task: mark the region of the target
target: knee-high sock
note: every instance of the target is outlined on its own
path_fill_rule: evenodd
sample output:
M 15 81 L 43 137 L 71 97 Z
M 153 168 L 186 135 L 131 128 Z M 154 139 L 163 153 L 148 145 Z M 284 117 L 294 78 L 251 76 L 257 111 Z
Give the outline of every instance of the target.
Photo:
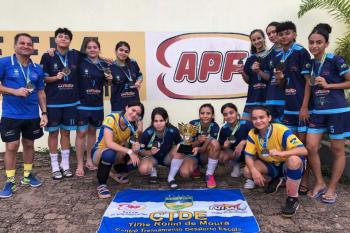
M 207 166 L 206 175 L 213 175 L 215 171 L 216 167 L 218 163 L 218 160 L 213 160 L 215 159 L 208 158 L 208 162 Z
M 173 181 L 175 177 L 182 164 L 184 160 L 185 159 L 174 159 L 176 158 L 172 159 L 171 164 L 170 170 L 168 176 L 168 182 Z
M 301 180 L 303 168 L 299 168 L 294 170 L 286 168 L 286 187 L 287 195 L 291 197 L 298 197 L 298 191 Z

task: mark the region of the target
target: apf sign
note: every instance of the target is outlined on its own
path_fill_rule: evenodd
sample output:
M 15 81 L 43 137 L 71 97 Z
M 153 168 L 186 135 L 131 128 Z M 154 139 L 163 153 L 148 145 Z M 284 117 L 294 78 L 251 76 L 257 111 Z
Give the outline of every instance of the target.
M 250 44 L 249 37 L 243 34 L 233 33 L 191 33 L 172 36 L 166 35 L 159 33 L 146 33 L 147 75 L 147 97 L 151 99 L 162 99 L 166 98 L 185 99 L 217 99 L 242 97 L 246 95 L 247 87 L 238 71 L 238 60 L 246 58 L 249 54 Z M 157 89 L 153 88 L 157 85 Z

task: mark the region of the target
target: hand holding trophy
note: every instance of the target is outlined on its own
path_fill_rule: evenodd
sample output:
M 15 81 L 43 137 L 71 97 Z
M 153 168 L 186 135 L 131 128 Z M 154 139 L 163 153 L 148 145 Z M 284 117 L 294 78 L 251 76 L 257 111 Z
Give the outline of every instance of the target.
M 180 133 L 183 139 L 183 143 L 181 144 L 180 145 L 177 151 L 177 152 L 185 154 L 192 154 L 192 152 L 193 148 L 191 143 L 192 141 L 192 137 L 196 135 L 198 128 L 198 127 L 191 124 L 189 124 L 179 123 L 178 125 Z

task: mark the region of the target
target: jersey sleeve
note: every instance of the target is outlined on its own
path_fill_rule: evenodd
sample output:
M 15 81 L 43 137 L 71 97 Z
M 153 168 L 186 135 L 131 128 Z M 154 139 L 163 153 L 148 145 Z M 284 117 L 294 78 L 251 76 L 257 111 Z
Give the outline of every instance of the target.
M 173 139 L 175 144 L 180 144 L 178 143 L 182 142 L 182 138 L 178 129 L 177 128 L 173 128 Z
M 43 71 L 41 67 L 40 66 L 36 64 L 37 66 L 38 79 L 37 84 L 37 89 L 39 90 L 43 90 L 45 86 L 44 81 L 45 76 Z
M 300 58 L 299 60 L 301 69 L 301 74 L 304 75 L 310 74 L 309 70 L 306 69 L 306 68 L 311 61 L 311 58 L 309 53 L 304 47 L 301 51 Z
M 254 136 L 254 129 L 251 129 L 249 132 L 248 137 L 247 135 L 247 140 L 244 153 L 246 157 L 247 156 L 253 157 L 256 156 L 256 151 L 257 153 L 256 146 L 257 146 L 255 141 L 253 140 Z
M 350 68 L 349 67 L 346 63 L 344 59 L 345 58 L 343 58 L 339 56 L 335 56 L 335 63 L 336 69 L 339 75 L 339 76 L 344 77 L 344 75 L 350 72 Z
M 138 63 L 134 60 L 132 60 L 132 62 L 135 67 L 136 75 L 136 79 L 139 80 L 143 80 L 143 75 L 139 67 Z
M 116 124 L 116 120 L 113 115 L 108 115 L 103 121 L 102 126 L 103 124 L 104 128 L 107 128 L 113 131 L 113 129 Z
M 288 130 L 285 130 L 282 136 L 282 148 L 285 150 L 289 150 L 298 147 L 304 147 L 303 143 L 302 143 L 296 135 L 294 135 L 290 129 L 286 129 Z
M 250 130 L 254 128 L 253 124 L 249 121 L 245 121 L 247 122 L 242 126 L 244 126 L 243 129 L 243 134 L 244 140 L 246 140 L 250 131 Z
M 41 58 L 41 59 L 40 63 L 45 77 L 49 77 L 50 76 L 49 67 L 50 69 L 49 64 L 49 56 L 48 58 L 49 54 L 48 53 L 44 53 Z
M 0 82 L 3 82 L 4 76 L 5 78 L 6 68 L 4 63 L 4 59 L 0 59 Z
M 210 130 L 210 136 L 215 139 L 217 139 L 219 131 L 219 129 L 220 129 L 217 123 L 215 122 L 213 122 L 213 125 L 211 129 Z
M 228 136 L 226 135 L 226 131 L 224 126 L 222 126 L 219 133 L 218 140 L 220 144 L 220 145 L 224 145 L 224 143 Z

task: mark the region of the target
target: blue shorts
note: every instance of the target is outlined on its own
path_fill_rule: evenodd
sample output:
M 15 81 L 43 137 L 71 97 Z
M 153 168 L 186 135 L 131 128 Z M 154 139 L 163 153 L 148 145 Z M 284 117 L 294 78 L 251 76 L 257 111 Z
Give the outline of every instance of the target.
M 46 127 L 45 126 L 45 130 L 49 132 L 53 132 L 59 130 L 61 127 L 61 129 L 70 130 L 76 130 L 77 126 L 76 124 L 77 112 L 77 106 L 71 106 L 69 107 L 54 108 L 48 107 L 47 109 L 48 123 Z
M 302 121 L 299 119 L 299 115 L 295 114 L 284 114 L 282 117 L 282 118 L 281 122 L 290 129 L 294 132 L 301 133 L 306 133 L 307 131 L 307 126 L 306 122 Z
M 272 121 L 276 123 L 280 123 L 283 121 L 281 121 L 283 117 L 284 107 L 285 106 L 279 105 L 269 105 L 265 106 L 267 107 L 270 112 L 270 113 L 272 117 Z
M 77 130 L 82 131 L 83 131 L 87 130 L 89 125 L 91 125 L 96 128 L 100 128 L 102 124 L 102 122 L 104 118 L 104 111 L 102 110 L 86 110 L 78 109 L 77 120 Z
M 268 170 L 268 174 L 267 175 L 272 178 L 285 177 L 287 177 L 287 167 L 284 161 L 278 165 L 273 164 L 275 163 L 270 163 L 260 160 L 264 163 Z M 302 162 L 302 168 L 301 166 L 302 171 L 302 175 L 303 174 L 306 168 L 306 161 L 305 157 L 300 157 Z
M 332 139 L 345 139 L 346 137 L 350 137 L 350 112 L 343 112 L 345 113 L 329 114 L 313 114 L 310 116 L 308 133 L 313 134 L 319 134 L 328 133 L 331 140 Z

